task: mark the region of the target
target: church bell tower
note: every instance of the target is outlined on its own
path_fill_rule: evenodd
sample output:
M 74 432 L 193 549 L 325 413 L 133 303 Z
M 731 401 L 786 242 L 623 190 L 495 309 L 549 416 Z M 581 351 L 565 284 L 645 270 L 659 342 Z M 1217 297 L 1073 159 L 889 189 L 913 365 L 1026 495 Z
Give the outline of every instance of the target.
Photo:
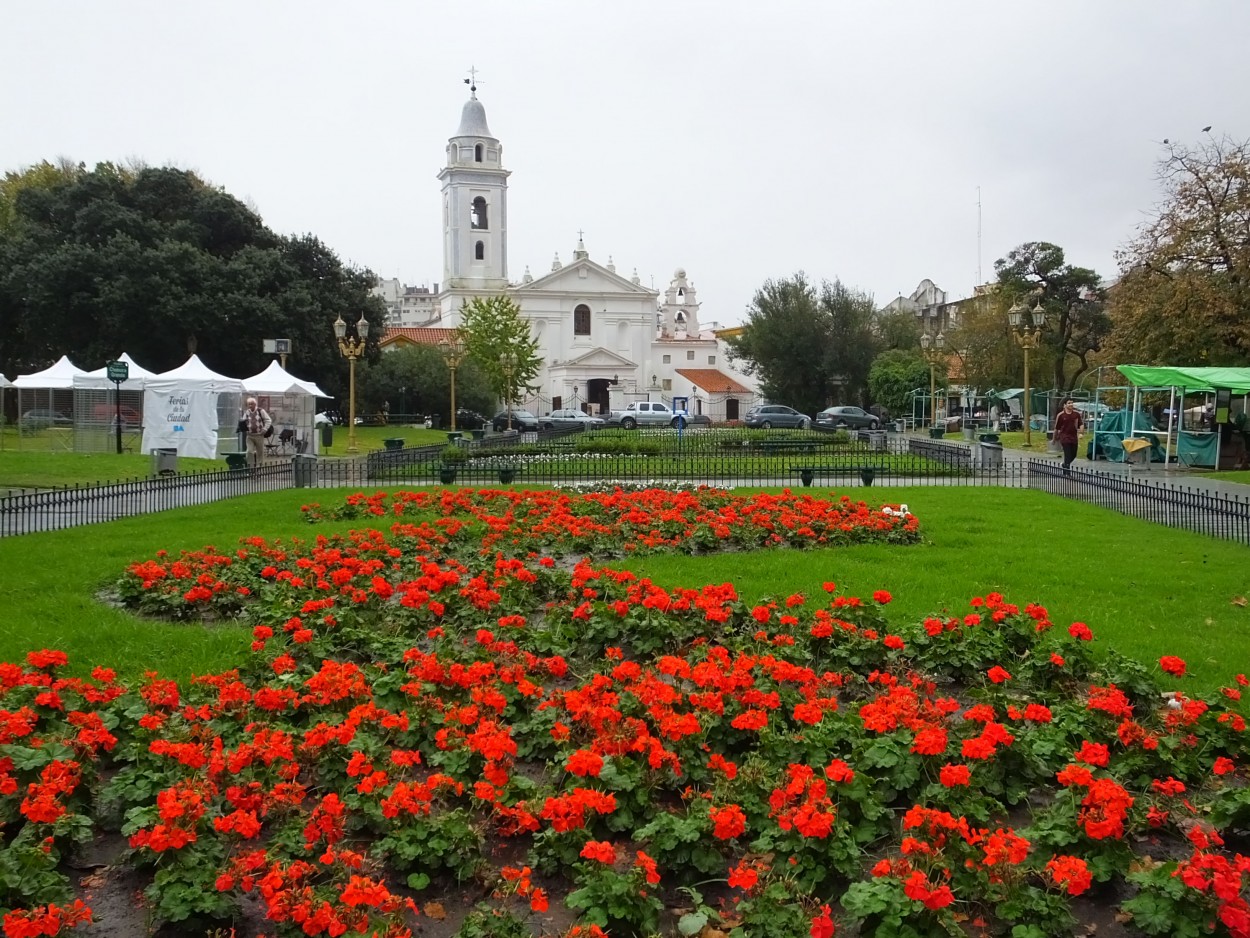
M 471 95 L 463 107 L 459 129 L 449 140 L 446 151 L 446 163 L 437 176 L 442 185 L 444 289 L 465 296 L 500 292 L 507 287 L 507 179 L 510 173 L 502 167 L 502 146 L 489 130 L 484 107 L 476 96 L 476 81 L 469 79 Z

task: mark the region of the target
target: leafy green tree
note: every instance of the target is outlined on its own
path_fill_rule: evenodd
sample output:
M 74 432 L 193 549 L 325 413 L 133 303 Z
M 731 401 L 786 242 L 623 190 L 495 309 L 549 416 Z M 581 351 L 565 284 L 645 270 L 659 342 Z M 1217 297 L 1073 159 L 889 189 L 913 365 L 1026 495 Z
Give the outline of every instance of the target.
M 290 370 L 334 393 L 346 388 L 347 363 L 339 355 L 330 327 L 338 315 L 352 322 L 365 314 L 376 328 L 369 344 L 369 357 L 377 359 L 376 338 L 385 322 L 385 307 L 368 293 L 374 279 L 368 271 L 347 269 L 315 236 L 276 236 L 245 204 L 187 171 L 168 168 L 125 169 L 102 163 L 91 171 L 38 169 L 38 184 L 12 185 L 11 217 L 0 233 L 0 310 L 7 328 L 0 332 L 0 371 L 21 373 L 45 366 L 66 352 L 81 367 L 95 368 L 126 350 L 146 367 L 159 371 L 178 366 L 194 351 L 216 371 L 243 377 L 265 368 L 264 338 L 291 338 Z
M 874 401 L 894 415 L 908 413 L 912 390 L 922 389 L 927 393 L 929 386 L 929 365 L 917 351 L 902 349 L 891 349 L 881 353 L 872 363 L 868 377 L 868 387 Z M 946 380 L 945 368 L 939 368 L 936 375 L 937 383 L 944 386 Z
M 1075 267 L 1066 263 L 1063 248 L 1047 242 L 1029 242 L 1019 246 L 995 262 L 999 295 L 1009 302 L 1021 302 L 1030 309 L 1040 303 L 1047 316 L 1047 328 L 1043 335 L 1043 343 L 1050 361 L 1053 377 L 1053 387 L 1062 391 L 1069 391 L 1091 366 L 1091 355 L 1099 350 L 1110 331 L 1110 320 L 1105 309 L 1105 295 L 1098 275 L 1091 269 Z
M 872 333 L 875 313 L 871 297 L 846 287 L 839 281 L 812 284 L 801 271 L 789 279 L 769 280 L 755 293 L 742 334 L 730 343 L 730 355 L 749 374 L 758 376 L 763 396 L 772 401 L 783 402 L 812 414 L 832 400 L 861 401 L 867 388 L 867 375 L 877 347 Z
M 1236 365 L 1250 364 L 1250 140 L 1238 142 L 1226 136 L 1194 145 L 1167 142 L 1156 171 L 1164 196 L 1154 216 L 1140 228 L 1135 238 L 1117 255 L 1122 274 L 1109 299 L 1114 326 L 1108 350 L 1118 361 L 1151 364 Z
M 460 329 L 464 337 L 467 358 L 476 363 L 484 379 L 500 400 L 513 405 L 522 399 L 541 370 L 543 362 L 538 350 L 538 340 L 533 336 L 528 322 L 522 318 L 519 305 L 510 297 L 500 296 L 476 297 L 462 305 Z

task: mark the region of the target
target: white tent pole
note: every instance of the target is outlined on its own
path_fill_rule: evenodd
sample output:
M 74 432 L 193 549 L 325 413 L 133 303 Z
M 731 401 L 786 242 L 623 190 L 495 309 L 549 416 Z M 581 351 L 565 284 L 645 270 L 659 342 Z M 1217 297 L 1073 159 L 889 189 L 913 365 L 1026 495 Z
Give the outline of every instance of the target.
M 1178 425 L 1176 419 L 1176 410 L 1177 390 L 1175 385 L 1170 388 L 1169 407 L 1169 412 L 1167 428 L 1167 435 L 1165 445 L 1165 457 L 1164 466 L 1166 469 L 1169 464 L 1174 424 Z M 1177 442 L 1177 447 L 1179 447 L 1179 433 L 1178 431 Z M 1183 392 L 1180 399 L 1183 407 Z

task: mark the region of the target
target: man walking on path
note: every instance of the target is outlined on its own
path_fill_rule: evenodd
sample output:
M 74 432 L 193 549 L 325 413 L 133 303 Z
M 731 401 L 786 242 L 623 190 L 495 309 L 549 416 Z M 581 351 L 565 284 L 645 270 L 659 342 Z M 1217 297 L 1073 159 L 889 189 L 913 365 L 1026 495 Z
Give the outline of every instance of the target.
M 1063 408 L 1056 418 L 1054 430 L 1055 439 L 1060 443 L 1063 451 L 1063 460 L 1062 467 L 1065 474 L 1069 474 L 1071 465 L 1076 457 L 1079 440 L 1083 430 L 1083 424 L 1080 413 L 1075 410 L 1072 398 L 1065 398 L 1063 402 Z
M 259 466 L 263 460 L 266 434 L 272 427 L 272 421 L 268 413 L 259 407 L 256 397 L 249 397 L 246 401 L 246 410 L 243 418 L 246 424 L 248 461 L 251 466 Z

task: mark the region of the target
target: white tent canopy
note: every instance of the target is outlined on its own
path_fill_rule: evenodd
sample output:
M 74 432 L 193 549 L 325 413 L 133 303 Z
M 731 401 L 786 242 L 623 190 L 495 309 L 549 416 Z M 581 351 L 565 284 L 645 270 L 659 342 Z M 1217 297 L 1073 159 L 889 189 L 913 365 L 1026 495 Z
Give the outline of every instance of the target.
M 257 396 L 260 406 L 270 414 L 275 428 L 275 434 L 270 443 L 277 452 L 293 451 L 300 452 L 316 449 L 315 424 L 316 398 L 328 396 L 312 382 L 297 378 L 288 372 L 275 360 L 263 371 L 242 381 L 248 394 Z
M 76 376 L 86 375 L 86 372 L 74 366 L 64 354 L 56 363 L 40 372 L 17 376 L 12 385 L 20 389 L 59 390 L 67 390 L 73 387 L 73 381 Z
M 252 394 L 285 394 L 294 390 L 318 397 L 329 397 L 312 382 L 297 378 L 288 372 L 276 361 L 272 361 L 264 371 L 242 380 L 246 391 Z
M 13 386 L 11 382 L 8 381 L 2 373 L 0 373 L 0 388 L 4 388 Z
M 122 353 L 116 360 L 128 364 L 128 379 L 120 384 L 120 389 L 124 391 L 142 391 L 147 379 L 157 375 L 139 365 L 126 353 Z M 72 383 L 75 389 L 103 389 L 112 390 L 115 386 L 113 382 L 107 378 L 107 366 L 75 376 Z
M 241 400 L 245 390 L 242 381 L 212 372 L 195 354 L 176 369 L 145 379 L 142 448 L 145 453 L 156 448 L 174 448 L 183 456 L 213 459 L 236 446 L 234 431 L 241 411 Z

